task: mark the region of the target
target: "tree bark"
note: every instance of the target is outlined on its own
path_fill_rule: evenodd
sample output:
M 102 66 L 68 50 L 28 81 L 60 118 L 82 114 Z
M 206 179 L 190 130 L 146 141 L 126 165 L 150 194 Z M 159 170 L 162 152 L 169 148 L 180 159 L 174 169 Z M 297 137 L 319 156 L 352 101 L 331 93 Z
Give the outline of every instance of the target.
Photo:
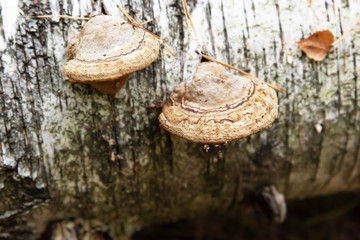
M 176 55 L 168 58 L 163 54 L 149 67 L 131 75 L 128 83 L 114 98 L 101 93 L 87 85 L 74 85 L 64 80 L 63 69 L 66 59 L 66 47 L 69 37 L 80 31 L 84 22 L 65 19 L 35 19 L 28 16 L 41 15 L 62 15 L 85 16 L 96 14 L 122 15 L 114 0 L 24 1 L 1 1 L 0 48 L 1 52 L 0 93 L 0 237 L 12 239 L 35 239 L 51 220 L 85 219 L 93 224 L 101 223 L 114 239 L 128 236 L 135 230 L 150 223 L 169 221 L 201 214 L 214 210 L 223 211 L 233 208 L 250 191 L 255 191 L 261 186 L 274 184 L 288 199 L 330 194 L 342 191 L 354 191 L 360 188 L 360 113 L 359 87 L 360 33 L 356 33 L 335 46 L 324 61 L 319 63 L 309 60 L 295 43 L 318 30 L 329 29 L 337 38 L 351 28 L 360 13 L 360 1 L 312 1 L 284 1 L 270 0 L 252 1 L 218 0 L 188 1 L 199 41 L 189 34 L 180 0 L 154 1 L 127 0 L 119 2 L 120 6 L 141 22 L 155 19 L 145 27 L 168 42 Z M 271 127 L 243 140 L 231 142 L 225 146 L 212 146 L 208 153 L 202 146 L 170 135 L 160 128 L 157 118 L 161 110 L 152 106 L 166 101 L 173 87 L 181 81 L 190 82 L 199 60 L 194 49 L 206 49 L 217 59 L 249 72 L 261 79 L 285 87 L 285 94 L 279 93 L 279 116 Z

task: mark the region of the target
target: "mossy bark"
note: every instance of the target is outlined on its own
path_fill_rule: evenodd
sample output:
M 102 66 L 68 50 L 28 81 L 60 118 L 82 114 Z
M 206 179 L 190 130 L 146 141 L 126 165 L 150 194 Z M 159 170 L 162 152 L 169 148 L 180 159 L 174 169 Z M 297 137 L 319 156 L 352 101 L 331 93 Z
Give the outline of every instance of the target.
M 295 43 L 317 30 L 329 29 L 337 38 L 351 27 L 360 13 L 355 1 L 314 2 L 310 7 L 305 1 L 188 1 L 199 41 L 189 35 L 180 1 L 120 1 L 121 6 L 139 21 L 155 20 L 145 26 L 168 42 L 176 54 L 173 58 L 163 55 L 149 67 L 131 75 L 126 86 L 114 98 L 103 94 L 87 85 L 74 85 L 65 80 L 62 72 L 66 59 L 66 47 L 69 37 L 81 30 L 79 26 L 85 22 L 65 19 L 36 19 L 28 17 L 35 15 L 86 15 L 103 13 L 121 15 L 116 6 L 117 1 L 28 1 L 22 0 L 13 8 L 1 2 L 2 19 L 0 45 L 1 54 L 0 91 L 0 238 L 36 238 L 51 220 L 84 219 L 95 225 L 99 224 L 114 237 L 119 238 L 130 234 L 143 225 L 189 217 L 214 211 L 224 211 L 235 206 L 248 192 L 255 191 L 261 186 L 274 184 L 289 199 L 360 189 L 360 120 L 359 79 L 360 33 L 355 34 L 334 47 L 325 60 L 319 63 L 308 60 Z M 173 86 L 181 81 L 189 82 L 199 61 L 194 49 L 206 49 L 217 59 L 248 71 L 261 79 L 285 88 L 285 94 L 279 93 L 279 116 L 271 127 L 244 140 L 232 142 L 219 148 L 214 146 L 207 153 L 201 144 L 192 143 L 168 134 L 160 128 L 157 118 L 161 109 L 153 107 L 167 100 Z M 4 12 L 20 10 L 15 26 Z

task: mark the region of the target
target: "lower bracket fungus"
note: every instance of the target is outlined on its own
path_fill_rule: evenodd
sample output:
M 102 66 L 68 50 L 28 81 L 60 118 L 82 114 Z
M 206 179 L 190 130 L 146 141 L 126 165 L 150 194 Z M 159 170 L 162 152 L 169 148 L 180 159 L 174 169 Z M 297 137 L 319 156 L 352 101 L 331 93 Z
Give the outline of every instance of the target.
M 143 29 L 126 22 L 119 17 L 109 16 L 104 15 L 94 17 L 88 22 L 84 26 L 81 32 L 70 39 L 67 50 L 68 61 L 65 65 L 64 72 L 71 83 L 81 83 L 90 84 L 94 87 L 103 92 L 114 96 L 126 83 L 131 73 L 138 70 L 145 68 L 158 58 L 159 50 L 159 40 Z
M 278 114 L 278 99 L 275 90 L 270 87 L 264 82 L 250 75 L 242 76 L 233 75 L 226 71 L 224 67 L 214 62 L 201 62 L 191 82 L 188 86 L 183 82 L 175 86 L 169 100 L 163 109 L 159 117 L 160 125 L 169 132 L 194 142 L 205 143 L 225 143 L 230 141 L 244 138 L 265 128 L 270 126 Z

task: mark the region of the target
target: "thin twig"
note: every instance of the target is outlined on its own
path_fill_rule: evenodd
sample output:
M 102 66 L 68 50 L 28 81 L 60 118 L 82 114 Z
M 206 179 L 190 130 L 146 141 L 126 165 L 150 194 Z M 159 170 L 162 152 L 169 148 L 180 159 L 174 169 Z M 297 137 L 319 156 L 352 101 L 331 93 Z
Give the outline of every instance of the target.
M 186 0 L 182 0 L 183 8 L 184 8 L 184 12 L 186 20 L 186 22 L 189 29 L 191 24 L 191 28 L 192 27 L 194 33 L 196 41 L 198 39 L 197 34 L 197 33 L 193 24 L 193 23 L 189 9 L 187 5 L 187 1 Z M 189 24 L 190 21 L 190 25 Z
M 274 85 L 270 83 L 264 81 L 267 85 L 275 90 L 280 92 L 283 93 L 285 92 L 285 89 L 280 87 L 276 85 Z
M 138 27 L 152 35 L 154 37 L 161 41 L 163 46 L 174 56 L 175 56 L 175 53 L 171 50 L 169 46 L 170 46 L 166 41 L 162 39 L 157 35 L 146 29 L 141 26 L 138 26 Z
M 360 18 L 359 18 L 354 25 L 350 28 L 348 32 L 345 33 L 341 36 L 335 41 L 331 44 L 333 46 L 337 44 L 344 39 L 351 35 L 360 30 L 360 26 L 355 29 L 354 29 L 360 22 Z
M 151 20 L 148 20 L 144 22 L 140 23 L 140 25 L 144 25 L 148 23 L 153 21 L 153 19 L 149 19 Z
M 130 16 L 127 12 L 118 5 L 118 7 L 122 12 L 129 20 L 129 21 L 135 25 L 139 25 L 138 24 L 135 20 L 135 19 Z
M 198 39 L 196 30 L 193 24 L 192 18 L 188 7 L 187 4 L 186 0 L 184 0 L 185 4 L 188 17 L 190 21 L 190 23 L 194 32 L 196 40 Z
M 187 28 L 188 26 L 188 29 L 190 29 L 190 25 L 189 21 L 190 22 L 189 18 L 187 14 L 186 8 L 186 4 L 184 0 L 182 0 L 182 5 L 185 17 Z M 189 30 L 189 31 L 191 35 L 191 31 Z
M 199 53 L 201 56 L 210 61 L 212 61 L 222 65 L 229 68 L 237 71 L 245 75 L 246 76 L 250 76 L 255 77 L 250 74 L 241 70 L 230 65 L 219 61 L 215 59 L 201 53 Z M 267 82 L 263 81 L 265 83 L 270 87 L 277 91 L 284 93 L 285 91 L 284 89 L 278 86 L 271 84 Z M 261 81 L 263 80 L 258 79 Z
M 186 9 L 186 6 L 184 0 L 182 0 L 182 5 L 184 12 L 186 23 L 188 28 L 190 28 L 189 20 L 188 17 Z
M 151 35 L 159 40 L 160 40 L 161 44 L 174 56 L 175 56 L 174 52 L 171 50 L 169 46 L 170 46 L 166 41 L 162 39 L 157 35 L 148 30 L 141 26 L 142 25 L 144 24 L 152 21 L 152 19 L 151 19 L 147 21 L 142 23 L 138 23 L 123 9 L 118 5 L 118 7 L 129 20 L 133 26 L 135 26 L 145 31 Z
M 160 49 L 162 48 L 159 48 L 160 52 L 167 57 L 171 57 L 167 54 L 162 50 Z
M 210 61 L 212 61 L 222 65 L 229 68 L 237 71 L 245 75 L 250 75 L 250 74 L 241 70 L 230 65 L 219 61 L 213 58 L 208 56 L 201 53 L 199 53 L 201 56 Z

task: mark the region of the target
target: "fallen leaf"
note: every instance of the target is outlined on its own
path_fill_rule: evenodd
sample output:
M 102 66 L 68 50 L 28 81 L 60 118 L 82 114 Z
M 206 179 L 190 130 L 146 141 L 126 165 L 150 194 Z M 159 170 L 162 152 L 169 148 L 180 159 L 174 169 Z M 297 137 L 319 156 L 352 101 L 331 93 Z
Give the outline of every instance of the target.
M 324 30 L 326 31 L 320 31 L 316 32 L 310 36 L 306 39 L 297 42 L 297 43 L 307 56 L 307 57 L 316 61 L 321 61 L 325 58 L 327 54 L 332 48 L 332 44 L 334 41 L 334 37 L 332 33 L 328 30 Z

